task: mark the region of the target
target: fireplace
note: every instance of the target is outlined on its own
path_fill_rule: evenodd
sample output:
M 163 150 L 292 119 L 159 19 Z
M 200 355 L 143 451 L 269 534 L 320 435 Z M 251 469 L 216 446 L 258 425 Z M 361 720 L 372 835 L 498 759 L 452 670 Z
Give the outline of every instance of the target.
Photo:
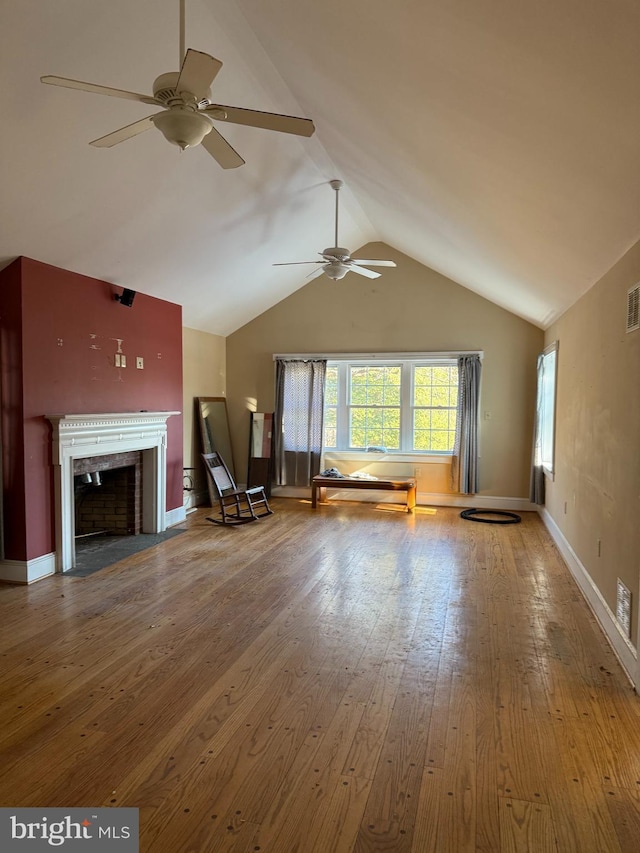
M 166 456 L 167 418 L 180 412 L 139 412 L 78 415 L 46 415 L 54 427 L 52 435 L 55 490 L 56 544 L 56 570 L 61 573 L 75 567 L 75 537 L 76 533 L 74 485 L 74 467 L 79 460 L 95 457 L 105 457 L 139 451 L 141 458 L 141 533 L 156 533 L 166 529 Z
M 86 457 L 74 461 L 75 539 L 99 534 L 128 536 L 142 533 L 142 451 L 130 451 L 125 453 Z

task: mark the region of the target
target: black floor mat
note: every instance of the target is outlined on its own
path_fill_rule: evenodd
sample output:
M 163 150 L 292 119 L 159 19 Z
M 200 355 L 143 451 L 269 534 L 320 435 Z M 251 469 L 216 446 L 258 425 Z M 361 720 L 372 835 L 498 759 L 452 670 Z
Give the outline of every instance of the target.
M 142 534 L 130 536 L 99 536 L 83 538 L 76 540 L 76 566 L 64 575 L 75 577 L 86 577 L 127 557 L 165 541 L 184 532 L 186 529 L 172 528 L 163 532 L 150 534 Z

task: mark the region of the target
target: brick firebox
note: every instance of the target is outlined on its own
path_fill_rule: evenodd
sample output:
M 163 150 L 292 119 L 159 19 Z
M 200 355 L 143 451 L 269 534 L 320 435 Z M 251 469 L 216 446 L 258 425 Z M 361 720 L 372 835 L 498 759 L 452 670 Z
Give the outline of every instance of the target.
M 138 535 L 142 529 L 142 451 L 131 451 L 120 453 L 75 459 L 73 463 L 76 535 L 80 536 L 102 532 L 111 535 Z M 82 482 L 81 474 L 94 474 L 99 473 L 100 485 Z

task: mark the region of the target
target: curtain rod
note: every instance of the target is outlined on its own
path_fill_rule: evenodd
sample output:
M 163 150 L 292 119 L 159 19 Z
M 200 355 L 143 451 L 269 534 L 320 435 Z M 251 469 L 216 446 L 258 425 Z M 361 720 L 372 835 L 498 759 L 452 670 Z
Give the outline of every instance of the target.
M 410 352 L 364 353 L 273 353 L 273 360 L 306 360 L 325 359 L 329 361 L 389 360 L 423 359 L 436 358 L 455 358 L 466 355 L 477 355 L 482 359 L 484 354 L 482 350 L 471 350 L 465 351 Z

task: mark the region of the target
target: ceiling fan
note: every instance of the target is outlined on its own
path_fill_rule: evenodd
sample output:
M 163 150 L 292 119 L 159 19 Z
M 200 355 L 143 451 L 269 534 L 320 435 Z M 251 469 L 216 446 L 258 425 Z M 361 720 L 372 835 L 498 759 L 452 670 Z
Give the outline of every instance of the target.
M 44 76 L 40 78 L 43 83 L 137 101 L 154 106 L 163 107 L 162 111 L 137 121 L 91 142 L 95 147 L 111 147 L 156 126 L 168 141 L 183 149 L 201 144 L 223 169 L 230 169 L 243 165 L 245 161 L 214 127 L 213 121 L 221 121 L 309 137 L 315 130 L 312 120 L 214 103 L 210 100 L 210 85 L 222 67 L 221 61 L 205 53 L 191 49 L 185 50 L 185 0 L 180 0 L 180 53 L 181 71 L 161 74 L 153 83 L 153 95 L 146 95 L 56 76 Z
M 337 246 L 338 240 L 338 217 L 339 191 L 344 183 L 338 179 L 334 179 L 329 182 L 336 193 L 335 210 L 335 246 L 324 249 L 320 254 L 324 260 L 301 262 L 278 263 L 273 265 L 316 264 L 322 265 L 307 276 L 310 281 L 323 273 L 334 281 L 341 280 L 347 273 L 351 271 L 371 279 L 379 277 L 380 273 L 365 268 L 365 266 L 375 266 L 396 267 L 395 262 L 383 260 L 365 260 L 352 258 L 348 249 Z

